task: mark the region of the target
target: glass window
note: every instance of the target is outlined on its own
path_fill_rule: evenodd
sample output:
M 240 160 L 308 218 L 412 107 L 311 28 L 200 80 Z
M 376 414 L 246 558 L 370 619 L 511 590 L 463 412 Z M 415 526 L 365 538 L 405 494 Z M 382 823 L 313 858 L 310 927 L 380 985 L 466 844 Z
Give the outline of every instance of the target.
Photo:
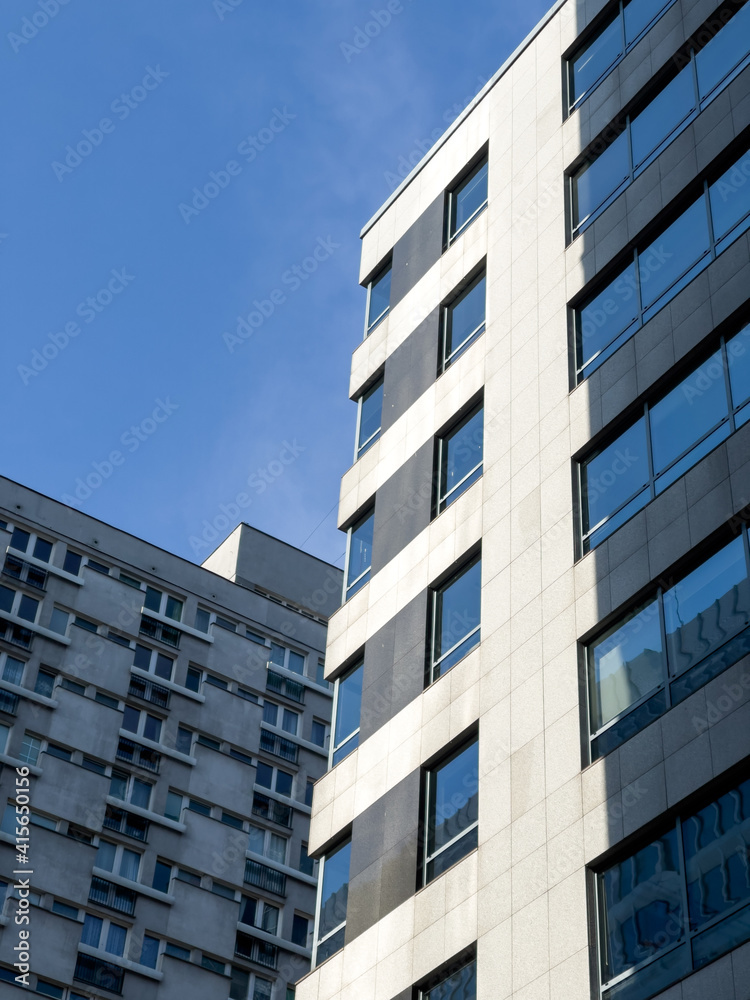
M 435 680 L 450 669 L 480 642 L 481 578 L 481 561 L 478 556 L 465 568 L 461 570 L 445 584 L 433 592 L 432 617 L 432 657 L 431 682 Z
M 289 649 L 288 654 L 288 659 L 287 668 L 293 672 L 300 675 L 304 675 L 304 664 L 305 660 L 304 656 Z
M 747 40 L 750 35 L 750 7 L 746 4 L 730 19 L 728 30 L 722 29 L 696 54 L 696 62 L 699 90 L 702 99 L 709 95 L 748 54 Z
M 628 1000 L 651 996 L 750 939 L 750 882 L 747 871 L 750 819 L 750 781 L 745 781 L 691 814 L 681 817 L 659 837 L 598 875 L 599 904 L 601 919 L 601 974 L 604 990 L 617 976 L 624 976 L 617 988 L 604 994 Z
M 343 947 L 346 921 L 351 850 L 351 841 L 349 840 L 324 857 L 321 888 L 319 894 L 319 907 L 315 964 L 319 964 Z
M 2 676 L 3 680 L 9 683 L 20 685 L 23 675 L 25 663 L 11 656 L 7 656 L 4 664 Z
M 368 285 L 367 321 L 366 330 L 366 336 L 383 320 L 389 311 L 392 267 L 392 262 L 388 262 Z
M 576 318 L 578 345 L 578 357 L 581 363 L 581 373 L 596 358 L 598 367 L 623 341 L 638 317 L 638 303 L 635 265 L 632 263 L 600 292 L 588 300 L 586 304 L 576 310 Z
M 293 775 L 282 770 L 277 770 L 275 787 L 276 793 L 286 796 L 291 796 L 292 793 Z
M 359 398 L 358 409 L 357 449 L 356 454 L 357 460 L 379 438 L 381 429 L 383 394 L 384 382 L 382 376 L 364 395 Z
M 278 706 L 265 700 L 263 707 L 263 721 L 269 725 L 275 727 L 277 723 L 278 711 Z
M 143 608 L 160 613 L 162 593 L 147 585 Z
M 745 626 L 750 612 L 750 587 L 747 577 L 743 540 L 740 536 L 664 593 L 664 611 L 669 662 L 672 673 L 681 673 L 703 659 L 712 651 Z
M 474 741 L 453 755 L 444 763 L 426 773 L 426 816 L 425 820 L 426 840 L 423 867 L 424 884 L 428 883 L 477 847 L 478 839 L 478 739 Z
M 340 762 L 358 746 L 359 738 L 363 675 L 363 663 L 361 662 L 337 681 L 334 698 L 335 707 L 334 714 L 334 736 L 331 757 L 332 766 Z
M 26 552 L 30 539 L 30 533 L 16 526 L 13 531 L 11 538 L 10 546 L 14 549 L 20 552 Z
M 658 602 L 654 600 L 631 614 L 588 648 L 589 685 L 591 708 L 591 726 L 594 733 L 662 683 L 664 679 L 661 628 Z
M 183 606 L 183 602 L 171 596 L 167 596 L 165 611 L 165 616 L 176 621 L 181 621 Z
M 183 799 L 181 795 L 170 790 L 167 795 L 164 817 L 177 821 L 181 820 L 182 804 Z
M 17 614 L 19 618 L 32 622 L 35 621 L 39 605 L 39 601 L 26 595 L 22 595 L 19 604 Z
M 574 231 L 584 223 L 595 210 L 601 206 L 630 175 L 630 156 L 627 132 L 623 132 L 599 156 L 583 165 L 571 178 L 572 206 L 572 222 Z
M 295 713 L 287 709 L 283 709 L 281 727 L 284 731 L 292 735 L 296 735 L 298 726 L 298 715 Z
M 369 581 L 371 568 L 374 519 L 374 508 L 350 528 L 348 534 L 348 549 L 346 583 L 346 596 L 347 600 Z
M 7 748 L 7 744 L 10 731 L 10 727 L 4 724 L 0 724 L 0 753 L 5 753 Z
M 34 688 L 35 692 L 45 697 L 52 697 L 55 680 L 55 674 L 40 668 Z
M 58 608 L 54 608 L 51 615 L 49 626 L 50 630 L 60 634 L 65 634 L 67 630 L 69 617 L 68 613 Z
M 437 982 L 419 993 L 420 1000 L 476 1000 L 476 962 L 472 961 L 461 969 L 444 976 Z
M 592 547 L 613 531 L 651 497 L 645 490 L 650 478 L 649 473 L 645 418 L 641 418 L 611 444 L 581 465 L 581 486 L 583 509 L 583 532 Z M 596 527 L 604 521 L 608 522 L 595 533 Z
M 161 720 L 149 714 L 145 718 L 143 729 L 143 737 L 155 742 L 159 742 L 161 731 Z
M 14 599 L 15 597 L 15 591 L 5 586 L 0 586 L 0 610 L 11 613 Z
M 85 914 L 81 935 L 81 943 L 88 945 L 95 948 L 99 947 L 100 936 L 103 924 L 103 920 L 90 914 Z
M 117 846 L 113 843 L 106 841 L 100 841 L 98 848 L 95 862 L 95 866 L 101 869 L 111 872 L 114 870 L 115 857 Z
M 162 861 L 156 860 L 152 884 L 152 888 L 164 893 L 168 893 L 170 884 L 171 874 L 171 866 Z
M 482 475 L 483 465 L 483 407 L 480 406 L 464 418 L 447 434 L 438 440 L 438 478 L 439 482 L 437 512 L 440 513 L 452 503 Z
M 444 371 L 485 331 L 486 307 L 486 275 L 483 273 L 464 291 L 444 308 L 442 319 L 442 339 L 440 370 Z
M 196 611 L 194 622 L 194 627 L 199 631 L 206 633 L 209 631 L 210 617 L 210 612 L 206 609 L 199 607 Z
M 696 108 L 696 99 L 693 76 L 692 66 L 688 66 L 666 85 L 632 121 L 631 135 L 634 169 L 642 164 L 646 159 Z
M 325 744 L 326 725 L 318 720 L 313 720 L 311 727 L 311 741 L 322 748 Z
M 161 653 L 157 652 L 154 665 L 154 674 L 162 679 L 171 680 L 173 665 L 173 660 Z
M 195 691 L 199 691 L 201 682 L 201 671 L 190 666 L 187 671 L 185 685 L 190 690 Z
M 308 846 L 305 842 L 300 845 L 299 871 L 311 877 L 313 875 L 315 862 L 308 854 Z
M 623 53 L 622 25 L 619 14 L 595 36 L 570 63 L 570 103 L 571 107 L 579 102 L 612 67 Z
M 710 252 L 708 221 L 704 199 L 701 198 L 691 206 L 639 255 L 639 270 L 641 293 L 644 310 L 651 306 L 687 272 L 693 264 Z
M 140 712 L 131 706 L 125 705 L 123 712 L 123 716 L 121 728 L 127 731 L 137 733 L 140 719 Z
M 141 951 L 140 960 L 140 964 L 149 968 L 155 969 L 157 964 L 159 949 L 159 940 L 148 935 L 144 935 Z
M 654 19 L 660 8 L 666 6 L 665 2 L 655 4 L 654 0 L 630 0 L 624 4 L 624 18 L 626 43 L 630 45 L 642 34 Z
M 148 783 L 133 777 L 130 801 L 133 805 L 146 809 L 149 808 L 152 786 Z
M 301 947 L 307 947 L 308 928 L 309 922 L 307 918 L 295 913 L 293 916 L 293 922 L 291 938 L 291 942 Z
M 273 768 L 269 765 L 259 760 L 256 769 L 256 776 L 255 783 L 261 787 L 272 788 L 272 782 Z
M 22 742 L 21 748 L 18 755 L 19 759 L 32 766 L 37 764 L 39 752 L 41 747 L 41 741 L 37 738 L 25 733 Z
M 175 749 L 179 752 L 189 755 L 192 749 L 193 732 L 183 727 L 178 727 L 177 736 L 175 740 Z
M 34 558 L 44 562 L 49 562 L 52 550 L 52 543 L 44 539 L 37 538 L 35 542 L 33 553 Z
M 488 161 L 485 157 L 448 195 L 448 243 L 452 242 L 477 215 L 486 207 L 488 198 Z
M 80 554 L 68 550 L 64 559 L 63 570 L 75 576 L 79 575 L 82 557 Z
M 714 231 L 714 238 L 718 240 L 725 236 L 742 220 L 750 213 L 750 152 L 748 152 L 708 188 Z

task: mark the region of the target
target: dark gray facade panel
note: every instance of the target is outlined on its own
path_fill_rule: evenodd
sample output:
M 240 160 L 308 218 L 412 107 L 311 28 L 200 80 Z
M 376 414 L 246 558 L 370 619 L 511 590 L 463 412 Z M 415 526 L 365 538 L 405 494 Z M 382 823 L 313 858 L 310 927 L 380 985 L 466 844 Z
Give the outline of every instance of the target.
M 439 259 L 442 253 L 443 240 L 444 196 L 442 192 L 396 243 L 393 250 L 393 257 L 390 304 L 391 311 Z
M 347 917 L 347 943 L 362 933 L 404 902 L 415 892 L 417 877 L 419 812 L 420 770 L 415 770 L 354 820 Z
M 424 590 L 403 608 L 366 643 L 364 658 L 364 679 L 360 727 L 360 743 L 362 743 L 421 694 L 424 687 L 426 619 L 428 607 L 428 591 Z
M 435 380 L 437 371 L 440 309 L 436 306 L 388 359 L 385 370 L 382 416 L 382 433 L 392 426 L 429 387 Z
M 395 557 L 429 525 L 431 517 L 431 507 L 433 472 L 434 443 L 431 439 L 426 442 L 379 488 L 375 508 L 374 537 L 372 560 L 372 574 L 377 573 Z

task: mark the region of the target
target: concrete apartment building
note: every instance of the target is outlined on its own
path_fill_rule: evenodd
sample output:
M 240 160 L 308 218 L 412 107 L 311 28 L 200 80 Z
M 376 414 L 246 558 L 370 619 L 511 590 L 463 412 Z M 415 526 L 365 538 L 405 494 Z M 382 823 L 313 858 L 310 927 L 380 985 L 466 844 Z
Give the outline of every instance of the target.
M 326 771 L 332 693 L 322 674 L 327 617 L 340 601 L 342 571 L 242 523 L 201 567 L 3 478 L 0 483 L 0 901 L 0 997 L 19 997 L 21 989 L 61 1000 L 122 996 L 126 1000 L 289 1000 L 295 980 L 309 970 L 317 869 L 307 850 L 312 783 Z M 18 947 L 22 929 L 30 932 L 29 958 Z
M 361 282 L 368 290 L 366 331 L 353 356 L 349 396 L 358 403 L 357 452 L 341 486 L 339 527 L 348 533 L 344 604 L 330 618 L 325 676 L 335 682 L 331 769 L 315 786 L 309 848 L 322 864 L 312 973 L 297 985 L 297 1000 L 647 1000 L 747 1000 L 750 995 L 750 561 L 748 547 L 750 484 L 750 4 L 735 0 L 562 0 L 537 27 L 363 230 Z

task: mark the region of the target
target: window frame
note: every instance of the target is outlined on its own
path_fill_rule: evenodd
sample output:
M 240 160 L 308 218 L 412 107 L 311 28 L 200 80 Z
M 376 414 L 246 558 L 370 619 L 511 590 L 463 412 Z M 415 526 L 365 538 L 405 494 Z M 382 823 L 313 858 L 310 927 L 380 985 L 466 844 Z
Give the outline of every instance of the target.
M 428 877 L 429 866 L 438 858 L 479 828 L 478 804 L 479 796 L 479 780 L 478 767 L 476 777 L 477 819 L 473 821 L 465 828 L 436 850 L 428 853 L 430 833 L 433 824 L 432 809 L 432 794 L 435 778 L 441 770 L 451 764 L 463 754 L 475 747 L 478 759 L 479 745 L 479 732 L 475 730 L 458 745 L 429 765 L 422 768 L 422 835 L 420 839 L 422 845 L 419 878 L 420 887 L 424 887 L 442 876 L 476 849 L 476 845 L 471 847 L 459 858 L 451 863 L 446 869 Z M 467 797 L 467 805 L 471 798 Z
M 343 581 L 343 590 L 342 603 L 346 603 L 368 583 L 371 577 L 372 563 L 372 550 L 370 554 L 370 561 L 367 567 L 351 583 L 347 583 L 349 572 L 349 567 L 352 551 L 352 540 L 355 532 L 365 525 L 368 520 L 372 519 L 373 533 L 374 542 L 374 528 L 375 506 L 374 500 L 365 510 L 350 526 L 347 531 L 347 538 L 345 560 L 345 569 Z M 374 546 L 371 542 L 371 551 Z
M 470 407 L 467 411 L 455 418 L 448 428 L 436 436 L 435 445 L 435 475 L 436 493 L 433 505 L 433 517 L 437 517 L 445 510 L 478 480 L 482 477 L 484 457 L 483 453 L 484 437 L 484 401 L 483 397 Z M 444 450 L 454 436 L 458 434 L 468 423 L 480 413 L 482 414 L 482 421 L 481 460 L 453 486 L 446 490 L 447 482 L 443 481 L 443 468 Z
M 485 258 L 477 269 L 473 270 L 470 275 L 455 288 L 447 300 L 441 305 L 440 316 L 439 355 L 437 373 L 438 377 L 446 372 L 486 331 L 487 319 L 487 300 L 486 285 L 487 271 Z M 470 296 L 483 281 L 485 282 L 484 306 L 484 315 L 481 322 L 458 346 L 452 347 L 450 354 L 447 353 L 448 339 L 452 332 L 453 314 L 454 309 Z
M 382 392 L 384 388 L 384 373 L 381 373 L 370 386 L 357 397 L 357 415 L 355 437 L 354 462 L 359 460 L 379 438 L 382 430 L 382 423 L 383 401 L 381 397 L 380 414 L 380 420 L 377 428 L 364 442 L 360 442 L 363 409 L 364 403 L 379 390 Z
M 450 979 L 469 967 L 474 965 L 475 977 L 477 963 L 475 947 L 472 948 L 457 956 L 448 963 L 425 979 L 420 984 L 415 990 L 416 1000 L 430 1000 L 430 993 L 438 987 L 443 985 Z M 475 991 L 474 1000 L 477 996 Z
M 452 183 L 446 191 L 445 197 L 443 251 L 447 251 L 466 231 L 470 226 L 487 208 L 489 196 L 489 150 L 487 144 L 472 159 L 457 178 Z M 487 172 L 487 192 L 483 201 L 458 228 L 454 228 L 456 199 L 461 192 L 486 166 Z
M 152 806 L 155 783 L 146 781 L 138 775 L 124 771 L 117 767 L 113 767 L 110 776 L 110 789 L 107 796 L 113 798 L 117 801 L 125 804 L 150 811 Z M 149 790 L 148 805 L 144 806 L 132 801 L 136 781 L 144 786 L 148 786 Z M 112 779 L 125 780 L 125 796 L 121 797 L 114 795 L 111 790 Z
M 366 339 L 382 322 L 388 316 L 390 309 L 390 285 L 389 288 L 389 304 L 380 314 L 371 321 L 370 316 L 372 293 L 375 286 L 390 273 L 392 279 L 392 258 L 390 255 L 378 268 L 367 283 L 367 297 L 366 301 L 364 339 Z
M 345 929 L 348 915 L 348 888 L 351 878 L 351 851 L 352 839 L 350 830 L 340 841 L 320 858 L 319 863 L 312 954 L 311 969 L 317 968 L 320 964 L 339 952 L 343 946 L 343 939 L 340 947 L 319 961 L 318 954 L 321 945 Z M 349 864 L 347 880 L 347 912 L 342 920 L 322 938 L 319 938 L 321 910 L 323 901 L 322 896 L 324 887 L 326 862 L 335 856 L 349 847 Z
M 358 748 L 361 728 L 361 693 L 360 691 L 359 722 L 356 728 L 336 743 L 336 735 L 338 722 L 339 702 L 341 685 L 351 678 L 359 671 L 364 671 L 364 657 L 359 657 L 354 664 L 335 679 L 332 706 L 332 714 L 330 732 L 328 769 L 331 769 L 347 757 Z M 356 743 L 344 754 L 335 759 L 339 752 L 351 741 L 356 738 Z
M 444 676 L 474 650 L 481 642 L 481 619 L 482 615 L 481 598 L 481 569 L 480 578 L 479 624 L 475 626 L 436 659 L 435 654 L 437 643 L 437 628 L 442 616 L 442 611 L 438 612 L 438 602 L 449 588 L 479 563 L 481 568 L 482 554 L 480 549 L 467 556 L 439 582 L 431 587 L 429 593 L 429 630 L 428 657 L 425 688 L 429 686 Z M 478 638 L 462 656 L 444 672 L 436 672 L 436 668 L 452 653 L 477 632 Z

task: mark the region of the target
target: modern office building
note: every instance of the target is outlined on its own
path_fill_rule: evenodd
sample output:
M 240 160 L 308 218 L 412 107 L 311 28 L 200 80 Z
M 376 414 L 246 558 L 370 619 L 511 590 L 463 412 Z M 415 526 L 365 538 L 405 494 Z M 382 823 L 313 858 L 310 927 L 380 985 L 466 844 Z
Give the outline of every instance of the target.
M 368 290 L 366 331 L 353 357 L 349 394 L 359 407 L 355 461 L 341 483 L 339 527 L 349 535 L 344 605 L 330 618 L 325 676 L 335 683 L 331 769 L 315 786 L 309 848 L 322 864 L 312 972 L 297 987 L 297 1000 L 647 1000 L 747 1000 L 750 995 L 750 322 L 750 4 L 737 0 L 563 0 L 554 7 L 363 230 L 361 282 Z
M 0 900 L 0 996 L 13 998 L 23 989 L 60 1000 L 122 996 L 126 1000 L 289 1000 L 295 980 L 309 969 L 317 868 L 307 852 L 312 784 L 326 769 L 332 691 L 322 677 L 326 619 L 340 601 L 342 571 L 242 523 L 201 567 L 3 478 L 0 485 Z

